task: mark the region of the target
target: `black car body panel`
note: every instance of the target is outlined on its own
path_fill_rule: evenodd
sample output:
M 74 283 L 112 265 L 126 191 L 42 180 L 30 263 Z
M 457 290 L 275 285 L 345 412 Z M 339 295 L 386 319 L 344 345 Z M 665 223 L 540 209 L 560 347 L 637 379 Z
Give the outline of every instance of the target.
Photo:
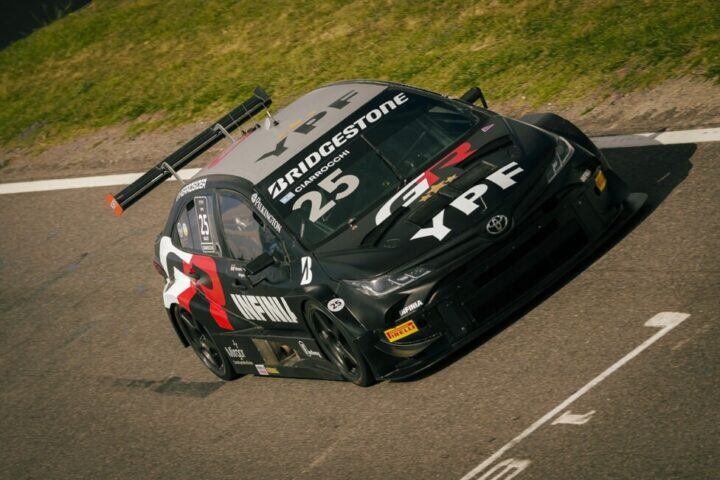
M 403 85 L 384 82 L 357 81 L 334 84 L 322 95 L 313 93 L 287 108 L 293 113 L 318 103 L 316 111 L 295 121 L 282 109 L 264 129 L 256 125 L 181 190 L 156 245 L 157 262 L 166 278 L 163 303 L 184 346 L 192 343 L 178 326 L 180 311 L 190 312 L 238 373 L 340 380 L 348 376 L 307 319 L 311 306 L 332 319 L 378 380 L 404 378 L 432 365 L 518 310 L 593 252 L 644 203 L 643 194 L 633 194 L 581 132 L 559 116 L 543 115 L 514 120 L 467 103 Z M 262 169 L 246 176 L 235 172 L 240 161 L 246 169 Z

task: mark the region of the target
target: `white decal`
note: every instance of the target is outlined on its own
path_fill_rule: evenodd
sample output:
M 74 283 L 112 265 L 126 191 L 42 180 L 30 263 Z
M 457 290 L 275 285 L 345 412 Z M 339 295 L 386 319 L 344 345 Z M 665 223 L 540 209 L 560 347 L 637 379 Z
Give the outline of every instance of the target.
M 269 194 L 275 199 L 297 180 L 319 163 L 321 159 L 330 155 L 348 140 L 356 136 L 371 124 L 376 122 L 400 105 L 406 103 L 409 99 L 404 92 L 400 92 L 392 98 L 351 123 L 337 133 L 328 141 L 319 146 L 317 150 L 310 153 L 294 167 L 289 170 L 284 176 L 274 181 L 268 188 Z M 282 141 L 275 150 L 280 153 L 287 149 Z
M 204 189 L 206 185 L 207 178 L 203 178 L 192 182 L 184 186 L 180 191 L 176 197 L 176 201 L 186 194 L 196 190 Z
M 339 298 L 335 298 L 335 299 L 330 300 L 327 305 L 328 310 L 332 312 L 337 312 L 341 310 L 345 307 L 345 303 L 343 299 Z
M 298 343 L 304 354 L 308 357 L 315 357 L 322 358 L 321 352 L 315 351 L 306 346 L 306 344 L 302 341 L 298 341 Z
M 246 275 L 246 267 L 242 265 L 232 264 L 230 264 L 229 269 L 230 273 L 235 273 L 239 276 L 243 276 Z
M 306 285 L 312 282 L 313 275 L 312 270 L 312 258 L 308 256 L 301 257 L 301 266 L 302 276 L 301 280 L 300 285 Z
M 258 194 L 254 192 L 251 197 L 251 201 L 255 207 L 260 213 L 273 227 L 277 232 L 281 232 L 282 226 L 277 220 L 267 209 L 263 204 Z
M 421 299 L 416 301 L 406 306 L 400 310 L 399 314 L 401 317 L 406 315 L 411 312 L 416 310 L 422 306 L 424 305 L 424 304 Z
M 482 183 L 478 183 L 468 189 L 451 202 L 448 207 L 452 207 L 468 216 L 482 206 L 483 211 L 487 210 L 487 206 L 482 196 L 488 191 L 488 186 Z M 504 190 L 516 184 L 516 180 L 512 178 L 524 171 L 516 162 L 511 162 L 486 177 L 483 181 L 488 181 L 495 184 Z M 433 237 L 442 241 L 452 230 L 443 224 L 445 208 L 433 217 L 432 222 L 432 227 L 421 228 L 410 240 L 428 237 Z
M 342 173 L 342 169 L 337 169 L 317 184 L 326 192 L 331 193 L 338 189 L 342 184 L 346 187 L 335 194 L 335 201 L 346 197 L 356 190 L 360 182 L 358 177 L 354 175 L 345 175 L 335 179 Z M 325 205 L 322 204 L 323 196 L 319 191 L 313 190 L 306 193 L 297 199 L 294 204 L 292 209 L 297 210 L 306 202 L 310 204 L 309 220 L 314 223 L 335 206 L 336 202 L 333 200 L 328 201 Z
M 264 364 L 256 364 L 255 366 L 259 374 L 262 375 L 266 376 L 269 375 L 269 374 Z
M 235 340 L 232 340 L 232 347 L 225 347 L 228 356 L 234 364 L 241 365 L 249 365 L 253 363 L 251 361 L 247 360 L 245 352 L 238 346 Z
M 469 215 L 481 206 L 476 202 L 481 201 L 484 211 L 488 208 L 482 196 L 488 191 L 488 186 L 484 184 L 477 184 L 464 192 L 452 201 L 449 205 L 461 211 L 465 214 Z
M 513 177 L 524 171 L 516 162 L 511 162 L 486 177 L 486 180 L 491 181 L 503 189 L 506 189 L 515 184 L 516 182 Z M 511 169 L 517 166 L 514 170 Z
M 551 423 L 553 425 L 559 424 L 563 424 L 582 425 L 587 423 L 596 412 L 594 409 L 585 414 L 574 414 L 569 410 L 565 412 Z
M 378 225 L 388 218 L 394 210 L 393 207 L 396 201 L 402 197 L 403 202 L 402 205 L 407 207 L 429 189 L 429 185 L 426 174 L 424 172 L 407 184 L 388 200 L 377 212 L 375 220 L 376 225 Z
M 193 255 L 183 251 L 174 246 L 170 237 L 164 236 L 160 239 L 159 250 L 159 259 L 163 269 L 167 275 L 167 279 L 163 294 L 163 301 L 165 308 L 169 308 L 174 304 L 178 304 L 178 296 L 191 287 L 191 278 L 175 267 L 171 276 L 168 265 L 168 257 L 171 252 L 176 255 L 185 263 L 190 263 Z
M 443 224 L 443 221 L 445 210 L 442 210 L 432 218 L 432 227 L 422 228 L 410 239 L 413 240 L 426 237 L 434 237 L 439 240 L 443 240 L 448 233 L 452 230 Z
M 297 318 L 283 297 L 278 297 L 230 294 L 231 297 L 242 317 L 247 320 L 264 321 L 280 323 L 298 323 Z

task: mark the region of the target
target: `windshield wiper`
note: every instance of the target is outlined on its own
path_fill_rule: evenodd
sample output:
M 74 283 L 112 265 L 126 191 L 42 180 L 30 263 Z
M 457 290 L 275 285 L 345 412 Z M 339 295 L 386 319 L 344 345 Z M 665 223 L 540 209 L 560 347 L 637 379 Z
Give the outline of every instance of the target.
M 361 132 L 360 136 L 374 152 L 384 162 L 397 178 L 400 181 L 404 181 L 404 178 L 394 164 L 387 159 L 374 144 L 372 144 Z

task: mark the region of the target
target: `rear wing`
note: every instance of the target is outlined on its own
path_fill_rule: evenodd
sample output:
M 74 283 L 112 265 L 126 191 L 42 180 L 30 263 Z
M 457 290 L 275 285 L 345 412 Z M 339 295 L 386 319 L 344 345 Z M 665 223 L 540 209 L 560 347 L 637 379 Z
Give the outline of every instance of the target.
M 272 102 L 270 98 L 262 88 L 256 87 L 252 97 L 247 100 L 171 154 L 132 183 L 114 195 L 106 195 L 106 202 L 118 217 L 123 211 L 142 198 L 171 176 L 176 175 L 176 171 L 184 167 L 214 145 L 230 132 L 249 120 L 258 113 L 267 108 Z

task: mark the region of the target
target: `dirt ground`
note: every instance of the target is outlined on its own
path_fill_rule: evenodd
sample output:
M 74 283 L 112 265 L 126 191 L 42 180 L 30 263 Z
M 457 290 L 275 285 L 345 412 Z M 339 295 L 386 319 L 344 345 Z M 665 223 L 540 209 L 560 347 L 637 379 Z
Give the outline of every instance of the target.
M 487 92 L 492 110 L 515 117 L 530 111 L 553 111 L 573 121 L 590 135 L 621 134 L 720 126 L 720 85 L 698 76 L 670 80 L 647 90 L 623 94 L 600 93 L 574 105 L 560 106 L 549 103 L 537 108 L 531 108 L 521 100 L 493 104 L 491 92 Z M 128 136 L 126 126 L 109 127 L 50 148 L 35 154 L 28 149 L 0 149 L 0 183 L 6 182 L 142 171 L 156 163 L 203 129 L 211 119 L 167 130 Z M 194 162 L 193 166 L 202 166 L 227 146 L 223 141 Z

